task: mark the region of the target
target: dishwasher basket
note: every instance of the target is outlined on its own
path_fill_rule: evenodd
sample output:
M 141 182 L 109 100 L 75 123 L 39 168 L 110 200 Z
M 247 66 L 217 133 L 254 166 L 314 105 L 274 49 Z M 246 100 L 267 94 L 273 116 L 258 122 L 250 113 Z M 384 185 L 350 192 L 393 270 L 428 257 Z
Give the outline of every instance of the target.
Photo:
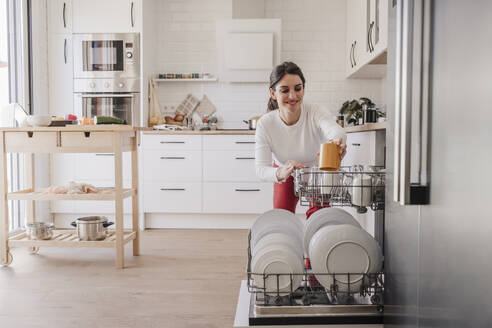
M 384 208 L 385 172 L 381 171 L 382 167 L 373 166 L 371 171 L 363 171 L 361 166 L 355 166 L 353 167 L 343 167 L 338 171 L 324 171 L 320 170 L 316 167 L 299 169 L 295 171 L 294 182 L 295 192 L 302 206 L 352 206 L 357 207 L 360 213 L 365 212 L 368 206 L 373 210 L 380 210 Z
M 330 305 L 342 305 L 371 304 L 377 306 L 379 313 L 383 308 L 384 275 L 382 272 L 374 273 L 317 273 L 305 268 L 303 273 L 293 274 L 265 274 L 255 273 L 251 271 L 252 252 L 251 251 L 251 230 L 248 235 L 248 252 L 247 277 L 248 291 L 255 296 L 256 305 L 263 306 L 307 306 Z M 280 279 L 290 279 L 290 286 L 293 287 L 293 281 L 295 276 L 302 276 L 302 281 L 301 286 L 295 290 L 285 291 L 275 290 L 271 291 L 267 291 L 265 287 L 261 287 L 254 281 L 263 280 L 263 286 L 266 286 L 265 279 L 276 279 L 278 287 Z M 362 276 L 362 284 L 358 287 L 353 287 L 349 285 L 346 290 L 341 291 L 337 283 L 337 279 L 341 276 L 347 276 L 349 282 L 352 275 Z M 328 287 L 322 286 L 313 279 L 314 275 L 329 275 L 334 282 Z

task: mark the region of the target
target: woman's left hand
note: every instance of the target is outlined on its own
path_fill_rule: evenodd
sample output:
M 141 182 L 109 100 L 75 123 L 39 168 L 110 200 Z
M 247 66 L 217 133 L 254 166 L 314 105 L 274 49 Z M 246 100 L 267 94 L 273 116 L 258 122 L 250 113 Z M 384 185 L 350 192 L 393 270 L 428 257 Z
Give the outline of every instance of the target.
M 340 148 L 340 155 L 341 159 L 343 159 L 346 153 L 346 149 L 347 147 L 345 143 L 343 143 L 343 139 L 341 138 L 337 139 L 339 140 L 333 140 L 332 142 L 339 146 Z

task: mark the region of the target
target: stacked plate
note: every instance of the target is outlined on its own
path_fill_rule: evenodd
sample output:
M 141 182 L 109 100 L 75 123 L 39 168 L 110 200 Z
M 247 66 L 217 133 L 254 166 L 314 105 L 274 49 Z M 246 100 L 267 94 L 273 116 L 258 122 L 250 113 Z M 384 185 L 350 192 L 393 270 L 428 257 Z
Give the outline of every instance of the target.
M 257 218 L 251 229 L 251 269 L 256 286 L 260 288 L 265 288 L 265 292 L 276 293 L 288 293 L 295 290 L 300 286 L 302 279 L 302 275 L 292 275 L 295 274 L 302 274 L 304 270 L 303 264 L 302 239 L 304 232 L 304 225 L 294 214 L 288 211 L 280 209 L 274 209 L 264 213 Z
M 330 288 L 335 282 L 340 292 L 357 292 L 361 285 L 370 282 L 364 281 L 364 274 L 380 272 L 382 265 L 382 252 L 376 240 L 362 228 L 356 220 L 347 212 L 338 208 L 323 208 L 313 214 L 307 222 L 304 237 L 304 250 L 309 256 L 311 263 L 312 270 L 316 275 L 317 280 L 326 288 Z

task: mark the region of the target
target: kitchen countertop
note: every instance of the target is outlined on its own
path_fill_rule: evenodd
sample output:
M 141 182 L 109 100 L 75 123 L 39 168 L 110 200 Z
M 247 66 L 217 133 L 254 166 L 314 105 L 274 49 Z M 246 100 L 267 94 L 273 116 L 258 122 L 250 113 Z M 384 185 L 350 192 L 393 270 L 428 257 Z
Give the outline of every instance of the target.
M 151 128 L 136 128 L 144 133 L 142 134 L 147 134 L 170 135 L 254 135 L 256 130 L 248 130 L 244 129 L 240 130 L 207 130 L 203 131 L 197 130 L 183 130 L 179 131 L 159 130 L 154 130 Z
M 362 132 L 367 131 L 381 130 L 386 129 L 386 121 L 382 122 L 374 123 L 367 123 L 363 125 L 352 126 L 346 127 L 344 129 L 346 133 Z
M 141 131 L 145 134 L 157 134 L 198 135 L 255 135 L 255 130 L 237 129 L 239 130 L 208 130 L 204 131 L 194 130 L 183 130 L 179 131 L 161 130 L 155 130 L 149 127 L 138 127 L 137 130 Z M 347 133 L 351 133 L 368 131 L 381 130 L 386 129 L 386 120 L 385 122 L 369 123 L 362 125 L 346 127 L 343 129 Z

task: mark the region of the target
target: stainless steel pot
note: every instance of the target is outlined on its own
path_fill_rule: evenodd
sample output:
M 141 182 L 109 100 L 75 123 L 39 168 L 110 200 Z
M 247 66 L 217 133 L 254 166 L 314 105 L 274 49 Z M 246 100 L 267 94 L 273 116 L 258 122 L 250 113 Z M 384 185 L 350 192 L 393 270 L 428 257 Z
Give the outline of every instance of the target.
M 103 216 L 91 216 L 79 218 L 71 223 L 72 226 L 76 227 L 78 238 L 83 241 L 95 241 L 104 240 L 107 235 L 107 227 L 115 223 L 113 222 L 107 222 L 107 218 Z
M 51 239 L 53 236 L 54 225 L 53 223 L 45 222 L 34 222 L 32 223 L 26 223 L 26 233 L 29 239 L 34 240 L 44 240 Z
M 252 118 L 248 120 L 243 120 L 244 123 L 248 124 L 250 130 L 256 130 L 257 122 L 260 118 L 261 116 L 252 117 Z

